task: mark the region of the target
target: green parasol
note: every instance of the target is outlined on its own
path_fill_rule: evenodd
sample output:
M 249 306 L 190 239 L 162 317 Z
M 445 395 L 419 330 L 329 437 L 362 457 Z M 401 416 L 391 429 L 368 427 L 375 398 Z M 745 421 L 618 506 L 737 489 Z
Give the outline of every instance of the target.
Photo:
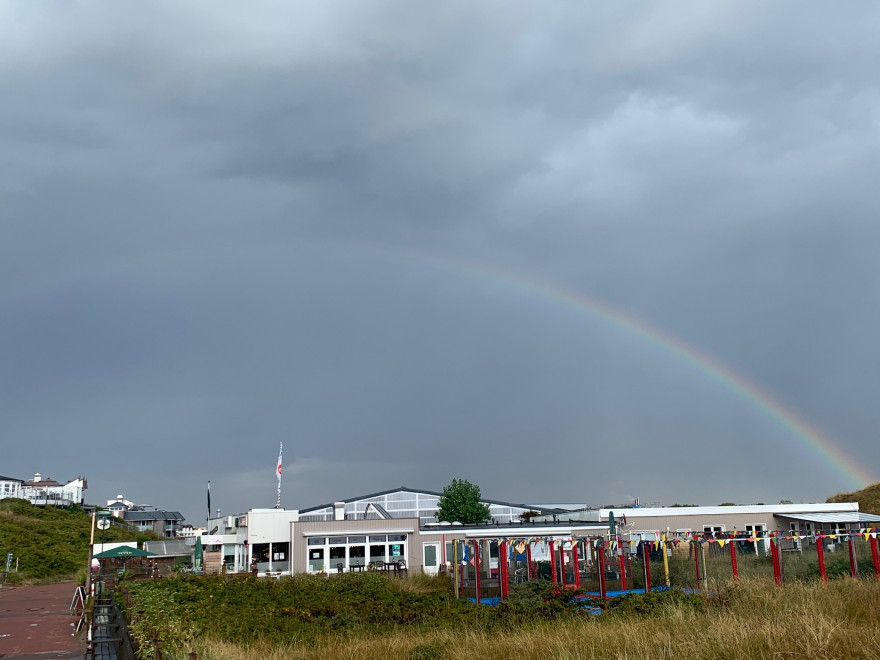
M 202 574 L 203 556 L 203 549 L 201 537 L 199 535 L 196 539 L 193 555 L 193 573 L 198 574 Z

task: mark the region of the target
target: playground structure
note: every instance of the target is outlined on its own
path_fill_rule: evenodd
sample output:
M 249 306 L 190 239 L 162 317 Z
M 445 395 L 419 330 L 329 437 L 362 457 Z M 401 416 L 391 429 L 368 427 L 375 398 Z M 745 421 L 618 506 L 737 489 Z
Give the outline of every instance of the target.
M 764 532 L 760 535 L 745 533 L 661 536 L 658 540 L 629 539 L 627 535 L 609 534 L 587 537 L 551 537 L 537 536 L 461 539 L 452 542 L 452 553 L 447 570 L 451 571 L 456 597 L 487 603 L 494 603 L 509 598 L 511 584 L 540 580 L 584 591 L 589 597 L 604 598 L 632 592 L 647 592 L 657 588 L 710 589 L 713 584 L 743 577 L 765 578 L 780 586 L 787 580 L 818 578 L 824 581 L 831 576 L 870 576 L 880 580 L 880 557 L 878 553 L 878 527 L 844 533 L 789 534 L 779 531 Z

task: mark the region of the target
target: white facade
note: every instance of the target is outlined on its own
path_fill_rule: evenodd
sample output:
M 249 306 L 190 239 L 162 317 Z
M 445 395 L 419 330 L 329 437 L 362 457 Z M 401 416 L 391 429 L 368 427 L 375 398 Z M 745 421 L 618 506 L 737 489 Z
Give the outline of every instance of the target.
M 0 499 L 11 498 L 23 498 L 22 489 L 23 480 L 0 476 Z
M 299 510 L 271 509 L 252 509 L 247 513 L 244 534 L 247 540 L 246 554 L 250 568 L 255 566 L 259 574 L 280 572 L 289 573 L 291 569 L 291 557 L 293 550 L 291 532 L 291 524 L 299 520 Z
M 178 536 L 182 538 L 194 538 L 198 536 L 202 536 L 208 532 L 207 527 L 195 527 L 191 525 L 183 525 L 179 531 Z
M 38 472 L 32 481 L 22 483 L 21 497 L 28 500 L 33 504 L 39 506 L 57 506 L 62 507 L 72 505 L 80 505 L 84 503 L 83 491 L 87 489 L 86 481 L 82 476 L 62 484 L 48 478 L 44 479 Z

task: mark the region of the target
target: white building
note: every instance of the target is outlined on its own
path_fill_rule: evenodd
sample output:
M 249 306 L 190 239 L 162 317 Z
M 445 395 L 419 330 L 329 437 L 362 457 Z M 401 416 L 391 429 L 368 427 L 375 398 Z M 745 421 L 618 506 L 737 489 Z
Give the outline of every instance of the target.
M 209 532 L 201 537 L 205 553 L 205 572 L 245 572 L 256 570 L 259 575 L 274 574 L 336 572 L 341 565 L 344 571 L 366 568 L 367 563 L 403 561 L 415 571 L 437 572 L 440 564 L 446 562 L 447 547 L 453 538 L 495 537 L 501 529 L 525 529 L 519 515 L 534 509 L 525 505 L 485 500 L 493 520 L 488 524 L 472 528 L 437 522 L 436 515 L 440 493 L 400 488 L 300 510 L 270 509 L 253 509 L 244 514 L 208 520 Z M 570 525 L 563 532 L 571 536 Z M 578 529 L 591 527 L 577 524 Z
M 33 504 L 39 506 L 49 506 L 64 507 L 72 505 L 84 505 L 84 498 L 83 493 L 88 488 L 86 479 L 80 476 L 63 484 L 48 477 L 44 478 L 40 473 L 36 473 L 32 481 L 23 481 L 21 489 L 21 497 L 28 500 Z
M 22 490 L 23 480 L 1 476 L 0 477 L 0 499 L 11 498 L 23 498 Z
M 180 526 L 178 533 L 178 537 L 186 539 L 191 539 L 206 534 L 208 530 L 206 527 L 197 527 L 187 524 Z

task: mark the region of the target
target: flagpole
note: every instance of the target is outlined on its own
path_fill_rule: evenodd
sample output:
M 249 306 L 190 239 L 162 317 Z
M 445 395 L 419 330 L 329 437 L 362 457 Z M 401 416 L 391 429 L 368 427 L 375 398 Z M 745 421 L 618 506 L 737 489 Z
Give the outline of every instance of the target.
M 211 499 L 210 486 L 211 482 L 208 479 L 207 492 L 207 509 L 206 526 L 209 521 L 211 514 Z
M 276 509 L 281 507 L 281 488 L 282 466 L 282 460 L 283 442 L 279 442 L 279 454 L 278 461 L 276 469 L 277 479 L 277 498 L 275 507 Z

